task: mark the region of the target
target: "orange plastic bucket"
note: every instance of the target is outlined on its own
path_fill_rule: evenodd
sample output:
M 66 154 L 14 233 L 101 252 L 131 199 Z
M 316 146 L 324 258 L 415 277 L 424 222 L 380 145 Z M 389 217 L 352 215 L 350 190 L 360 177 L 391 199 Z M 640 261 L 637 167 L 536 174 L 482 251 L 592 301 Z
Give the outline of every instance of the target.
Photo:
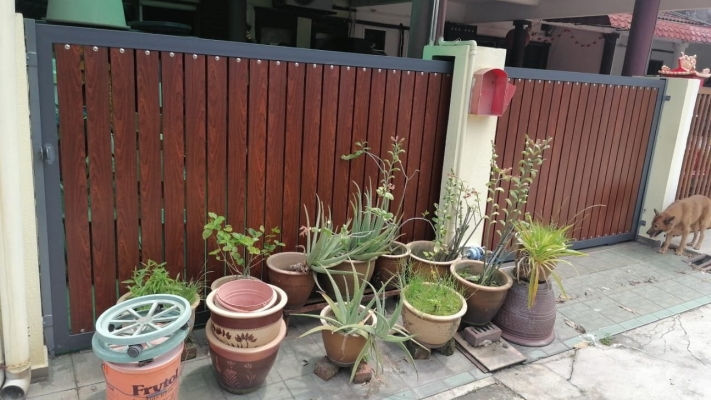
M 105 362 L 102 366 L 106 380 L 106 400 L 132 400 L 145 399 L 178 400 L 179 381 L 181 370 L 181 357 L 184 345 L 182 343 L 174 349 L 159 357 L 155 358 L 153 362 L 140 367 L 138 363 L 128 363 L 124 364 Z

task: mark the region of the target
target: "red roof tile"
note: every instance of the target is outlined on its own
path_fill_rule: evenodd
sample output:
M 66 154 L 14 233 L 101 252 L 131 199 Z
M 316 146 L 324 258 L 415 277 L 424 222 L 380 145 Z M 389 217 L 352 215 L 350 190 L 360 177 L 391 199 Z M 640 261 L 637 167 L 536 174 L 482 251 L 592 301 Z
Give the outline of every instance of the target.
M 657 21 L 655 31 L 656 37 L 680 40 L 686 42 L 707 43 L 711 43 L 711 28 L 703 25 L 671 21 L 667 20 L 665 16 L 661 15 Z M 625 30 L 629 30 L 631 25 L 632 18 L 632 14 L 614 14 L 608 16 L 611 26 L 618 29 Z M 681 22 L 681 19 L 674 19 Z

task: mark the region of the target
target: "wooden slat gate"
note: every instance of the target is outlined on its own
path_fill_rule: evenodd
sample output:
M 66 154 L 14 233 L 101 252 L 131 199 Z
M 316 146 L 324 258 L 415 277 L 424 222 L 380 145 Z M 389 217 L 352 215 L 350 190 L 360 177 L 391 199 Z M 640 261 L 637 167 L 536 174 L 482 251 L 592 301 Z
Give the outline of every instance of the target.
M 378 181 L 377 167 L 362 160 L 344 162 L 339 157 L 352 151 L 354 142 L 367 140 L 373 150 L 385 156 L 393 136 L 406 139 L 408 173 L 421 171 L 408 187 L 405 218 L 420 215 L 438 200 L 451 85 L 452 63 L 369 56 L 39 24 L 27 20 L 27 36 L 32 58 L 30 74 L 35 147 L 41 149 L 36 173 L 46 335 L 50 349 L 56 354 L 88 346 L 96 317 L 113 305 L 125 289 L 121 283 L 142 260 L 166 261 L 170 272 L 195 279 L 206 267 L 209 272 L 207 284 L 226 273 L 223 267 L 207 256 L 201 234 L 208 210 L 224 215 L 234 227 L 280 227 L 287 251 L 299 244 L 298 228 L 305 223 L 303 204 L 313 215 L 317 193 L 332 210 L 335 223 L 345 223 L 353 180 L 363 187 L 369 180 Z M 406 241 L 430 236 L 423 222 L 403 228 Z M 402 195 L 402 181 L 396 183 L 397 196 Z M 267 278 L 258 267 L 252 274 Z
M 512 83 L 516 85 L 516 92 L 506 113 L 498 121 L 495 143 L 500 165 L 505 168 L 518 166 L 523 148 L 525 135 L 539 139 L 553 137 L 552 148 L 545 153 L 545 161 L 530 191 L 526 211 L 536 218 L 546 222 L 573 224 L 572 234 L 576 241 L 575 248 L 591 247 L 634 239 L 639 221 L 642 200 L 666 82 L 662 80 L 509 68 L 508 72 Z M 494 245 L 498 236 L 492 230 L 485 234 Z M 495 201 L 503 206 L 505 195 L 500 193 Z
M 711 196 L 711 88 L 700 88 L 695 105 L 694 116 L 689 134 L 680 178 L 677 191 L 676 199 L 680 199 L 695 195 Z

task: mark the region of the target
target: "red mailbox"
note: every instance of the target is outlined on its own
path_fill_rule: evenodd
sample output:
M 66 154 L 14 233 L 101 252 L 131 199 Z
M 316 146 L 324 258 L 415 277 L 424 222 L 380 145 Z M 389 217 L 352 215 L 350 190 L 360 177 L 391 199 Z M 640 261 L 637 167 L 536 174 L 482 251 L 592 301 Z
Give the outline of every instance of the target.
M 470 114 L 489 116 L 501 116 L 506 110 L 514 94 L 516 88 L 515 85 L 508 83 L 508 75 L 504 70 L 495 68 L 477 70 L 474 75 L 474 82 L 471 89 L 470 110 Z

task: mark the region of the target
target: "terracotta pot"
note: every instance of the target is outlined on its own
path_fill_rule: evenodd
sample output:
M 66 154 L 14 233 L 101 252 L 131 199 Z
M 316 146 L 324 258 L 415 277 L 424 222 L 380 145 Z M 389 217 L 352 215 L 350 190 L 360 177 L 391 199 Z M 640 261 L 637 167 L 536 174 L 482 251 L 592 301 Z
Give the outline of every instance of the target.
M 228 392 L 235 394 L 246 394 L 257 390 L 265 381 L 276 359 L 280 345 L 284 339 L 287 329 L 285 322 L 280 320 L 278 334 L 273 340 L 261 347 L 243 349 L 230 347 L 219 341 L 212 333 L 212 321 L 208 320 L 205 331 L 210 350 L 210 354 L 213 370 L 221 387 Z
M 322 338 L 327 356 L 334 364 L 340 367 L 348 367 L 353 365 L 366 343 L 366 339 L 362 336 L 354 334 L 349 335 L 339 332 L 322 331 Z M 327 305 L 320 313 L 321 316 L 332 316 L 331 307 Z M 369 312 L 368 321 L 369 325 L 375 325 L 377 320 L 373 313 Z M 328 321 L 321 320 L 322 325 L 329 325 Z M 361 305 L 361 309 L 365 308 Z
M 195 299 L 194 299 L 190 306 L 191 308 L 191 316 L 188 322 L 188 331 L 189 329 L 188 336 L 192 333 L 196 317 L 196 308 L 200 305 L 201 299 L 199 296 Z M 117 300 L 117 304 L 121 303 L 131 298 L 132 296 L 130 292 L 128 292 L 123 295 Z
M 313 290 L 315 283 L 313 275 L 310 271 L 305 273 L 288 271 L 284 270 L 289 266 L 305 262 L 305 254 L 296 252 L 284 252 L 282 253 L 273 254 L 267 258 L 266 262 L 268 270 L 269 282 L 274 285 L 282 289 L 287 294 L 288 300 L 284 308 L 290 310 L 300 308 L 306 304 Z
M 247 277 L 238 275 L 229 275 L 217 279 L 212 283 L 210 287 L 212 291 L 215 291 L 220 287 L 226 283 L 229 282 L 236 280 L 242 279 L 259 280 L 258 278 L 250 276 Z
M 389 254 L 380 256 L 376 259 L 373 274 L 373 282 L 378 289 L 392 277 L 401 273 L 406 266 L 410 253 L 410 249 L 402 243 L 398 242 L 393 242 L 393 251 Z M 396 289 L 397 278 L 393 278 L 385 289 L 389 290 Z
M 457 293 L 457 295 L 461 300 L 462 308 L 456 313 L 449 316 L 437 316 L 425 313 L 416 309 L 409 303 L 404 295 L 402 296 L 403 304 L 401 315 L 404 327 L 410 334 L 415 335 L 415 339 L 424 346 L 430 348 L 439 348 L 445 345 L 448 341 L 454 337 L 460 324 L 462 316 L 467 312 L 467 304 L 464 298 Z
M 483 262 L 471 260 L 458 260 L 449 268 L 455 278 L 464 289 L 466 294 L 467 311 L 462 318 L 462 322 L 467 325 L 484 325 L 490 322 L 499 310 L 504 302 L 506 298 L 507 293 L 513 282 L 512 278 L 503 271 L 499 270 L 495 273 L 495 280 L 500 286 L 484 286 L 476 284 L 465 279 L 460 274 L 463 270 L 475 275 L 483 272 L 484 266 Z
M 352 266 L 354 266 L 359 278 L 360 285 L 364 284 L 365 281 L 369 281 L 373 275 L 374 259 L 369 261 L 346 261 L 329 268 L 329 271 L 344 271 L 350 273 L 346 275 L 340 274 L 331 274 L 342 296 L 346 298 L 346 291 L 351 295 L 355 290 L 355 282 L 352 273 Z M 320 286 L 327 294 L 333 298 L 335 294 L 332 283 L 326 274 L 318 273 L 318 282 Z
M 462 258 L 459 255 L 454 261 L 438 262 L 427 260 L 422 253 L 427 252 L 432 252 L 434 249 L 434 242 L 430 241 L 414 241 L 407 244 L 407 246 L 411 253 L 410 258 L 412 262 L 411 267 L 413 272 L 418 273 L 430 274 L 432 270 L 435 270 L 439 276 L 445 277 L 450 274 L 450 267 L 453 263 Z
M 540 283 L 538 289 L 534 306 L 530 310 L 527 303 L 528 289 L 528 283 L 515 283 L 511 287 L 501 308 L 493 321 L 502 331 L 502 337 L 506 340 L 513 343 L 531 347 L 540 347 L 550 344 L 555 338 L 556 305 L 554 292 L 550 283 Z
M 287 301 L 287 296 L 280 288 L 270 285 L 278 295 L 277 303 L 272 307 L 266 310 L 257 312 L 237 312 L 226 310 L 215 303 L 215 296 L 217 292 L 213 291 L 206 297 L 206 303 L 211 312 L 211 320 L 214 327 L 213 334 L 225 345 L 238 348 L 254 348 L 270 342 L 279 334 L 279 323 L 283 317 L 283 308 Z
M 269 285 L 259 280 L 245 279 L 237 279 L 225 283 L 220 286 L 216 292 L 215 300 L 219 305 L 228 310 L 239 312 L 253 312 L 265 310 L 273 306 L 277 299 L 275 292 Z

